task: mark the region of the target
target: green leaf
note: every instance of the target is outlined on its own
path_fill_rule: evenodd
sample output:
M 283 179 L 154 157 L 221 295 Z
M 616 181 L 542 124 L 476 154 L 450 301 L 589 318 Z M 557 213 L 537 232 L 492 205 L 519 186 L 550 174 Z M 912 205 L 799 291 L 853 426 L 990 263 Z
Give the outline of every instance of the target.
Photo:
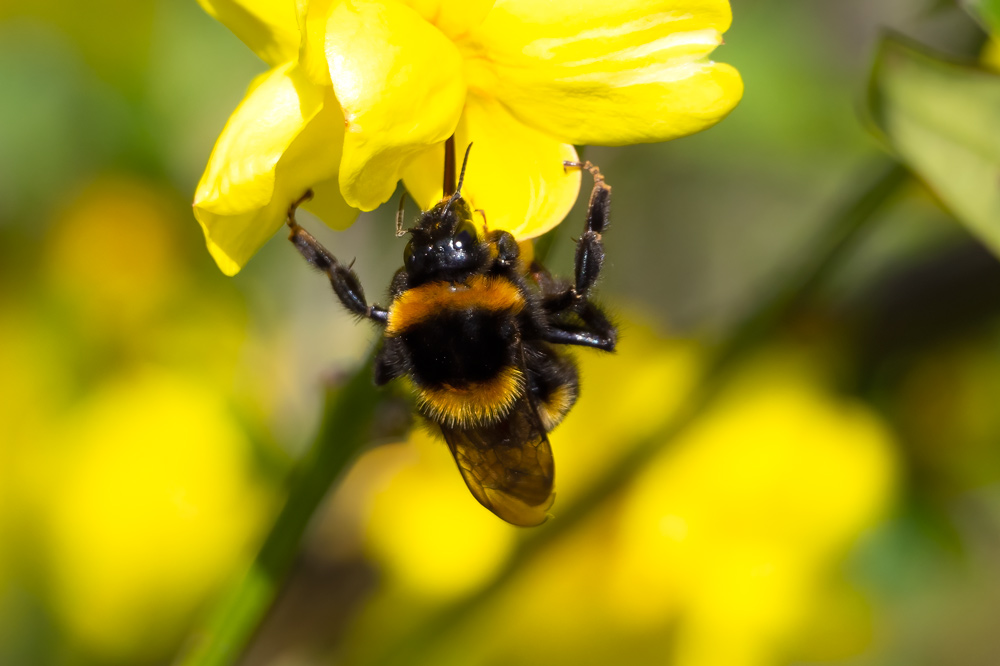
M 961 4 L 965 7 L 966 10 L 982 23 L 989 33 L 994 36 L 1000 35 L 1000 0 L 963 0 Z
M 884 138 L 908 167 L 921 178 L 962 223 L 996 254 L 1000 255 L 1000 76 L 975 67 L 946 61 L 891 36 L 883 39 L 874 67 L 869 94 L 869 112 Z

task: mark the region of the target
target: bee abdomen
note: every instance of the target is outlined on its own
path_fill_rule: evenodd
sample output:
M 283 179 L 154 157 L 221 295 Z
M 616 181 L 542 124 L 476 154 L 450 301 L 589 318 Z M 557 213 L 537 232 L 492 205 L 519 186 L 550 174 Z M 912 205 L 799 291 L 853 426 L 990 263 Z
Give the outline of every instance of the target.
M 576 402 L 579 394 L 578 372 L 572 359 L 559 353 L 550 347 L 536 344 L 529 347 L 526 352 L 529 356 L 529 375 L 528 384 L 542 424 L 546 432 L 550 432 L 560 423 Z
M 437 422 L 456 427 L 467 427 L 494 423 L 505 417 L 525 390 L 525 380 L 517 353 L 519 336 L 518 317 L 525 305 L 525 298 L 517 285 L 501 277 L 474 276 L 464 284 L 455 285 L 445 282 L 428 283 L 407 291 L 395 300 L 390 311 L 387 335 L 401 344 L 409 361 L 409 373 L 418 391 L 418 401 L 424 414 Z
M 433 421 L 452 427 L 466 428 L 483 426 L 499 422 L 508 415 L 524 391 L 524 374 L 514 366 L 506 366 L 491 379 L 455 385 L 444 383 L 436 385 L 422 386 L 418 385 L 418 404 L 422 412 Z

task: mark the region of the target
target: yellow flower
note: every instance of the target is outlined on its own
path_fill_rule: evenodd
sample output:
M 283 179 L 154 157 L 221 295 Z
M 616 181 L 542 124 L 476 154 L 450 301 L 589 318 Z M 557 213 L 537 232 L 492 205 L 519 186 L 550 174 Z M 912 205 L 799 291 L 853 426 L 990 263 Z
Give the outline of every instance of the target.
M 1000 73 L 1000 37 L 994 37 L 989 39 L 984 46 L 981 55 L 981 62 L 986 68 Z
M 605 563 L 609 571 L 607 604 L 622 622 L 640 627 L 659 627 L 666 619 L 679 617 L 672 663 L 679 666 L 776 664 L 811 616 L 827 601 L 830 580 L 839 562 L 860 536 L 884 517 L 893 497 L 898 464 L 891 434 L 879 417 L 865 405 L 833 394 L 823 386 L 815 359 L 793 353 L 772 351 L 748 364 L 714 408 L 642 472 L 622 501 L 619 541 Z M 866 639 L 856 608 L 841 619 L 854 645 L 841 646 L 846 650 L 862 650 Z
M 221 134 L 196 192 L 194 208 L 213 256 L 226 274 L 235 274 L 281 225 L 286 207 L 310 187 L 317 195 L 307 207 L 336 229 L 352 223 L 355 209 L 372 210 L 390 197 L 401 177 L 423 209 L 440 199 L 444 141 L 454 133 L 458 147 L 475 142 L 464 193 L 474 207 L 485 211 L 490 228 L 508 229 L 521 239 L 537 236 L 560 222 L 577 198 L 581 175 L 563 170 L 562 161 L 577 158 L 573 144 L 619 145 L 661 141 L 697 132 L 721 120 L 741 98 L 742 82 L 734 68 L 707 60 L 732 20 L 728 0 L 643 0 L 555 2 L 528 0 L 412 0 L 408 2 L 353 0 L 200 0 L 205 9 L 231 29 L 272 68 L 257 78 Z
M 55 475 L 55 480 L 35 474 L 45 498 L 42 517 L 55 613 L 74 643 L 112 663 L 142 663 L 170 650 L 197 610 L 233 570 L 245 565 L 250 547 L 266 512 L 267 498 L 253 477 L 249 443 L 215 388 L 195 378 L 151 368 L 105 382 L 74 410 L 33 455 L 44 458 L 34 466 Z M 46 463 L 58 451 L 58 462 Z

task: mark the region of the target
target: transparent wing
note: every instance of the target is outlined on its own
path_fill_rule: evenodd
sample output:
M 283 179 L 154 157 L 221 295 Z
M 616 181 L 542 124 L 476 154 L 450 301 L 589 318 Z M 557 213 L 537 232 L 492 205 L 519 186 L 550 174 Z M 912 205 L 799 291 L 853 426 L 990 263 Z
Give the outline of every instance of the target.
M 553 500 L 554 467 L 550 444 L 534 410 L 527 399 L 521 399 L 506 418 L 495 425 L 470 429 L 459 429 L 442 425 L 442 431 L 469 489 L 479 502 L 503 520 L 518 526 L 534 526 L 544 522 Z

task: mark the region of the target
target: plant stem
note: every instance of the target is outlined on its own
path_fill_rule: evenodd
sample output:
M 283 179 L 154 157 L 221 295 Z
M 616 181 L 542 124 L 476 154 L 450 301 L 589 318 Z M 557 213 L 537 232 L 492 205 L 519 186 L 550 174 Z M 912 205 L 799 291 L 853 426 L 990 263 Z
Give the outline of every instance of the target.
M 485 587 L 432 615 L 376 659 L 376 663 L 384 665 L 432 663 L 434 646 L 443 644 L 494 598 L 498 592 L 548 545 L 577 526 L 607 499 L 622 488 L 655 457 L 691 425 L 719 393 L 741 361 L 765 339 L 786 321 L 838 263 L 865 225 L 908 180 L 908 172 L 899 164 L 883 167 L 881 175 L 854 196 L 844 208 L 834 214 L 809 250 L 796 254 L 802 258 L 777 276 L 773 288 L 754 310 L 741 322 L 718 348 L 702 380 L 675 415 L 656 432 L 628 449 L 628 453 L 609 467 L 576 501 L 560 509 L 559 516 L 525 538 L 505 565 Z
M 380 395 L 372 379 L 372 364 L 370 360 L 342 385 L 328 390 L 325 399 L 323 422 L 311 448 L 299 462 L 291 476 L 288 498 L 245 577 L 223 598 L 205 630 L 193 638 L 192 644 L 176 663 L 186 666 L 220 666 L 236 663 L 273 602 L 299 550 L 303 535 L 316 509 L 329 490 L 343 475 L 368 442 L 370 426 Z

